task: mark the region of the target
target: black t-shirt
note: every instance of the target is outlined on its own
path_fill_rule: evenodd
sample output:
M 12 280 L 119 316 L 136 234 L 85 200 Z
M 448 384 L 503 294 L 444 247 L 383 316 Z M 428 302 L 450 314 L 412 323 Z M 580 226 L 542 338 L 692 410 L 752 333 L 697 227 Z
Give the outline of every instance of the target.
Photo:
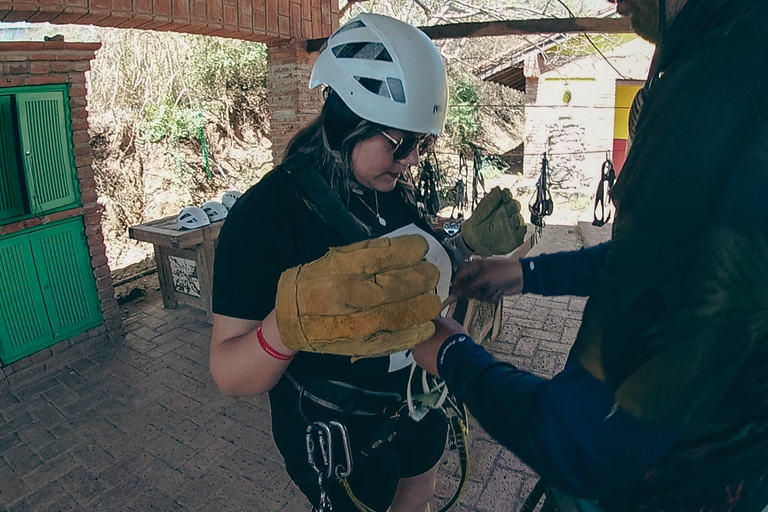
M 348 244 L 340 232 L 319 218 L 285 181 L 291 179 L 280 166 L 246 192 L 234 205 L 223 226 L 219 237 L 214 266 L 213 311 L 218 314 L 242 319 L 261 320 L 274 309 L 278 282 L 282 272 L 289 268 L 316 260 L 328 252 L 329 248 Z M 363 359 L 352 363 L 350 357 L 304 352 L 298 352 L 289 366 L 289 372 L 298 382 L 306 382 L 306 378 L 313 377 L 341 381 L 371 390 L 403 392 L 408 378 L 408 367 L 390 373 L 390 356 Z M 363 189 L 362 195 L 353 193 L 349 205 L 349 211 L 372 230 L 372 239 L 414 222 L 423 229 L 429 229 L 414 207 L 404 200 L 399 192 L 378 193 L 379 215 L 386 220 L 386 226 L 381 226 L 374 213 L 376 199 L 372 190 Z

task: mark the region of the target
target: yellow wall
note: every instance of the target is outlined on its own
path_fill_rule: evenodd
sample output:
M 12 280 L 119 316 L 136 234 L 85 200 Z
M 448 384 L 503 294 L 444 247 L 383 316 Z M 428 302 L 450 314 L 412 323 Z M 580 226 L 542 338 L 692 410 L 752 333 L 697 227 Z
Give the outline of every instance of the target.
M 629 113 L 632 102 L 636 94 L 641 88 L 642 84 L 625 84 L 617 83 L 616 88 L 616 103 L 614 133 L 614 139 L 621 139 L 626 140 L 628 137 L 628 127 Z

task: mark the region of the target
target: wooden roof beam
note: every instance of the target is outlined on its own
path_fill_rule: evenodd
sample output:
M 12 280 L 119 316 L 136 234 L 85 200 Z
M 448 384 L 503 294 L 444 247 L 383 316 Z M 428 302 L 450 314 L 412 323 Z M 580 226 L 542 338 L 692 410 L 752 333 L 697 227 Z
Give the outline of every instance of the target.
M 418 27 L 432 39 L 450 39 L 472 37 L 484 37 L 522 35 L 535 35 L 551 33 L 632 33 L 628 18 L 554 18 L 460 23 Z M 316 52 L 321 48 L 326 38 L 307 40 L 307 52 Z

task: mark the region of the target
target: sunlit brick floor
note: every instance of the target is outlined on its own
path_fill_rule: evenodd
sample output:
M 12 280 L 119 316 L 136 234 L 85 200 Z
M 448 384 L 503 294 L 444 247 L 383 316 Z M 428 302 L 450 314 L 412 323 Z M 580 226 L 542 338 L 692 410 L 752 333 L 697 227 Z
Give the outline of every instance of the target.
M 48 372 L 19 379 L 11 377 L 0 381 L 0 509 L 12 511 L 241 511 L 308 511 L 309 506 L 285 473 L 270 434 L 269 408 L 265 397 L 248 403 L 219 395 L 208 373 L 208 347 L 210 328 L 201 312 L 185 307 L 165 311 L 159 302 L 140 301 L 125 307 L 125 338 L 93 353 L 75 358 L 68 351 L 55 355 Z M 496 356 L 540 375 L 549 376 L 561 368 L 576 334 L 585 299 L 571 297 L 549 298 L 525 296 L 505 300 L 502 330 L 498 340 L 488 347 Z M 457 511 L 514 511 L 536 481 L 532 471 L 495 443 L 473 422 L 470 448 L 471 460 L 470 483 Z M 550 226 L 536 250 L 548 252 L 579 247 L 606 239 L 609 228 Z M 450 452 L 441 465 L 436 503 L 451 495 L 459 482 L 458 457 Z

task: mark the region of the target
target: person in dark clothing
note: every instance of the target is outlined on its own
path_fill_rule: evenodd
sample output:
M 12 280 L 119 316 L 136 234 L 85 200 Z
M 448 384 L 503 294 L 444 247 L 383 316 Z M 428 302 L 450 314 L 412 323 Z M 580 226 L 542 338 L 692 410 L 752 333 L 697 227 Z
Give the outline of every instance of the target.
M 280 165 L 254 185 L 234 204 L 222 229 L 215 257 L 213 300 L 214 321 L 210 355 L 212 375 L 222 393 L 237 396 L 253 396 L 269 391 L 274 440 L 292 479 L 315 507 L 324 510 L 317 472 L 309 464 L 305 437 L 308 423 L 338 421 L 347 429 L 354 455 L 354 469 L 347 482 L 356 498 L 376 511 L 425 511 L 434 492 L 436 468 L 445 447 L 447 424 L 438 412 L 408 426 L 410 432 L 367 456 L 360 453 L 375 436 L 392 410 L 404 400 L 411 358 L 404 352 L 354 361 L 348 356 L 300 350 L 295 339 L 288 339 L 279 316 L 279 280 L 287 269 L 316 261 L 328 253 L 330 248 L 348 245 L 347 233 L 321 212 L 317 197 L 304 191 L 297 175 L 319 176 L 325 193 L 338 203 L 343 215 L 337 220 L 351 224 L 360 240 L 376 238 L 413 223 L 429 234 L 431 226 L 419 215 L 405 176 L 442 129 L 447 101 L 447 84 L 443 61 L 431 41 L 415 28 L 389 17 L 362 14 L 339 29 L 312 69 L 311 87 L 327 85 L 322 114 L 293 138 Z M 358 511 L 357 505 L 333 476 L 325 484 L 334 511 Z
M 618 0 L 618 13 L 631 17 L 635 31 L 658 45 L 648 81 L 636 98 L 630 118 L 631 149 L 611 196 L 617 209 L 611 242 L 583 250 L 524 259 L 492 258 L 472 262 L 455 276 L 451 294 L 488 299 L 518 293 L 589 296 L 576 340 L 564 369 L 551 379 L 540 378 L 496 360 L 448 320 L 439 321 L 437 335 L 413 349 L 418 364 L 441 377 L 487 431 L 540 474 L 543 480 L 559 492 L 592 502 L 570 500 L 579 511 L 596 506 L 607 512 L 761 512 L 768 504 L 768 200 L 768 70 L 765 53 L 768 46 L 768 3 L 763 0 L 666 0 Z
M 450 284 L 451 260 L 431 226 L 419 212 L 408 177 L 409 169 L 431 148 L 445 121 L 448 97 L 447 77 L 440 53 L 423 32 L 396 19 L 364 13 L 337 29 L 317 59 L 309 85 L 327 85 L 322 113 L 291 140 L 282 163 L 248 190 L 232 207 L 220 232 L 214 266 L 213 305 L 214 318 L 210 354 L 211 373 L 221 392 L 235 396 L 251 396 L 269 392 L 274 440 L 291 478 L 317 509 L 340 511 L 368 510 L 398 512 L 427 512 L 435 489 L 437 468 L 446 444 L 447 422 L 437 409 L 409 416 L 407 399 L 414 361 L 407 349 L 434 333 L 433 318 L 439 315 Z M 483 245 L 500 229 L 513 241 L 525 234 L 525 224 L 508 192 L 496 191 L 484 205 L 487 217 L 474 221 L 474 249 L 492 254 L 509 251 L 508 243 Z M 470 249 L 458 240 L 442 240 L 462 255 Z M 430 259 L 432 250 L 442 255 L 443 271 Z M 400 236 L 403 227 L 416 234 Z M 348 438 L 350 451 L 341 449 Z

